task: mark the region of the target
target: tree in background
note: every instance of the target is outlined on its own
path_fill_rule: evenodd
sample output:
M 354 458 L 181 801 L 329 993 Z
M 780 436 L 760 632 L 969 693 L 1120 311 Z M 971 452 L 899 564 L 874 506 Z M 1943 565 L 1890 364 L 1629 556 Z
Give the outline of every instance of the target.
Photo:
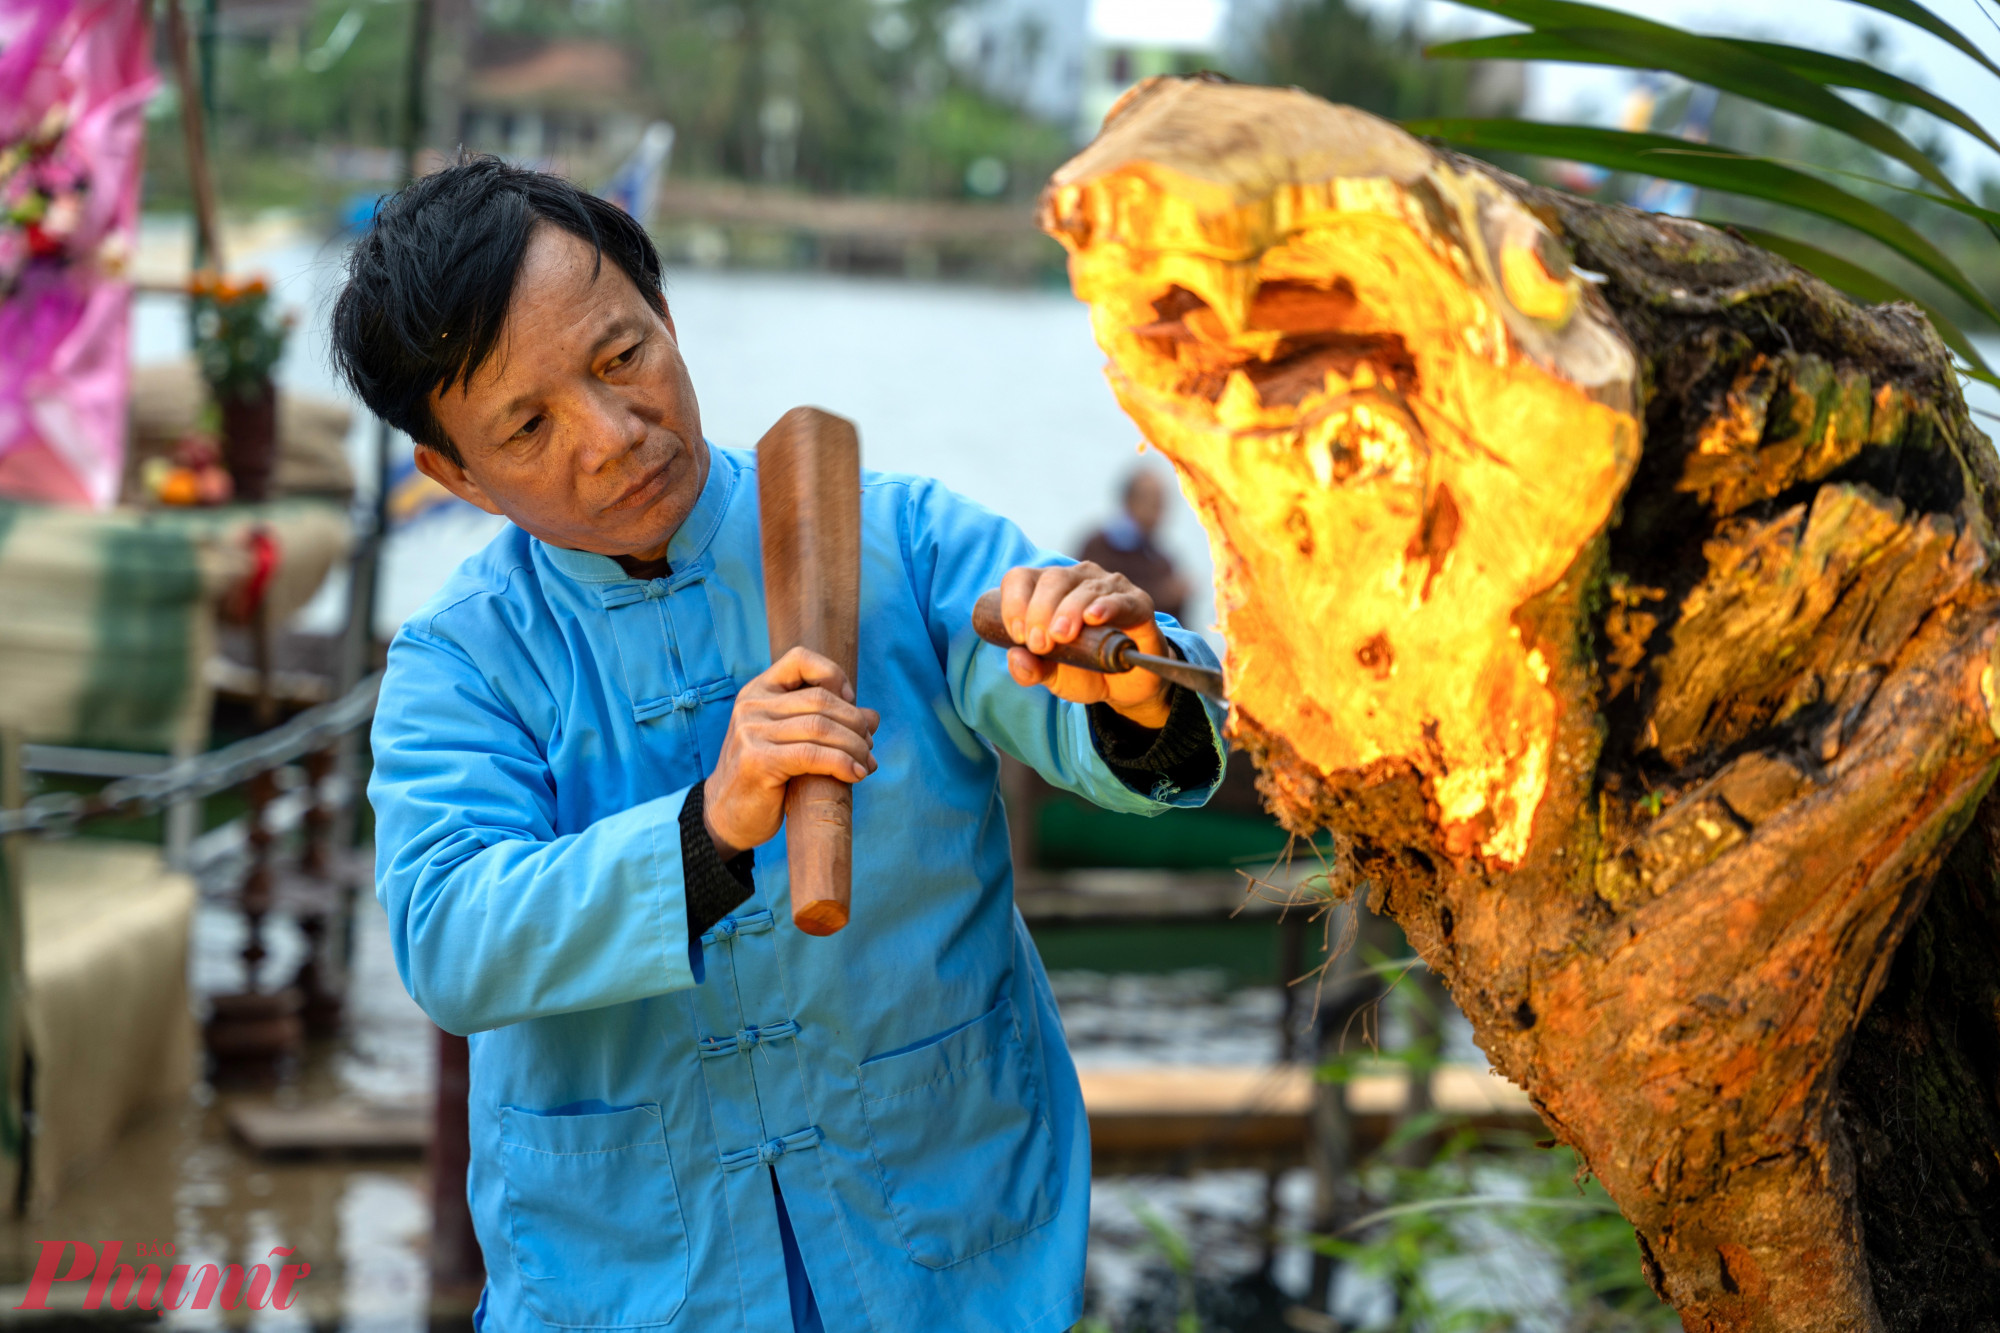
M 386 148 L 396 143 L 401 118 L 411 10 L 406 0 L 378 4 L 323 0 L 308 11 L 304 22 L 221 29 L 212 45 L 216 57 L 211 162 L 219 195 L 237 210 L 277 205 L 332 209 L 357 183 L 329 178 L 321 148 L 382 148 L 382 184 L 398 171 Z M 145 196 L 149 209 L 189 205 L 185 149 L 174 108 L 187 90 L 171 88 L 149 108 Z
M 931 197 L 1029 195 L 1070 148 L 1067 128 L 1040 121 L 974 81 L 952 58 L 954 9 L 944 0 L 610 0 L 490 0 L 444 21 L 433 80 L 432 144 L 447 151 L 457 146 L 459 126 L 449 107 L 482 46 L 526 53 L 545 43 L 582 40 L 612 43 L 634 59 L 630 114 L 676 126 L 675 174 L 753 181 L 823 192 Z M 303 24 L 228 28 L 218 42 L 216 129 L 221 192 L 236 207 L 282 204 L 330 207 L 368 181 L 328 182 L 328 154 L 393 145 L 400 121 L 410 15 L 409 1 L 319 0 Z M 156 111 L 149 145 L 150 199 L 171 205 L 181 197 L 184 163 L 167 104 Z
M 1511 115 L 1517 110 L 1524 90 L 1518 65 L 1470 65 L 1428 60 L 1424 54 L 1426 35 L 1410 15 L 1396 21 L 1364 10 L 1348 0 L 1291 0 L 1273 13 L 1255 42 L 1254 60 L 1245 75 L 1266 83 L 1291 86 L 1392 119 L 1426 116 Z
M 632 0 L 628 16 L 660 99 L 659 112 L 678 126 L 687 170 L 697 174 L 800 185 L 816 191 L 946 197 L 968 193 L 967 170 L 981 159 L 994 158 L 1006 168 L 1005 177 L 1030 193 L 1069 147 L 1062 128 L 1040 122 L 971 81 L 949 57 L 953 8 L 944 0 L 739 0 Z

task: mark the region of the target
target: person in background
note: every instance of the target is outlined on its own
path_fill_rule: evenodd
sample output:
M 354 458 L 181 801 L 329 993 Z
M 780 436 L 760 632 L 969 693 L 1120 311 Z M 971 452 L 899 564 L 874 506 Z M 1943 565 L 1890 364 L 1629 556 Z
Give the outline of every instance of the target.
M 1150 596 L 1157 612 L 1181 620 L 1189 590 L 1186 579 L 1178 573 L 1171 559 L 1155 544 L 1154 535 L 1166 511 L 1167 490 L 1157 469 L 1140 466 L 1128 476 L 1122 495 L 1122 512 L 1086 541 L 1078 558 L 1124 576 Z

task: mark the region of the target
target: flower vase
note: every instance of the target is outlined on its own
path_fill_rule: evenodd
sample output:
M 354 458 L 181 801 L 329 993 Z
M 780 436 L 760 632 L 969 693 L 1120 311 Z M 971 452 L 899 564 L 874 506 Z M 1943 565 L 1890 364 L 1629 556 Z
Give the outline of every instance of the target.
M 221 444 L 224 460 L 233 480 L 235 498 L 247 502 L 259 502 L 268 499 L 277 446 L 277 398 L 275 386 L 268 377 L 246 392 L 227 392 L 220 394 Z

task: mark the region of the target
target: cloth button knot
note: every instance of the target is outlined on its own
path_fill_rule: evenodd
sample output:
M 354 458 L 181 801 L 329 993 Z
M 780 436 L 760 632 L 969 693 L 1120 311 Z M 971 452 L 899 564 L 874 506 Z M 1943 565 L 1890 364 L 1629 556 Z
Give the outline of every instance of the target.
M 681 692 L 674 697 L 673 704 L 675 711 L 694 709 L 700 701 L 700 691 L 696 689 L 689 689 Z
M 713 937 L 718 941 L 727 940 L 733 937 L 737 932 L 738 925 L 735 917 L 731 916 L 720 920 L 712 928 Z
M 786 1152 L 786 1144 L 782 1139 L 774 1138 L 759 1146 L 757 1159 L 762 1163 L 767 1165 L 774 1162 Z

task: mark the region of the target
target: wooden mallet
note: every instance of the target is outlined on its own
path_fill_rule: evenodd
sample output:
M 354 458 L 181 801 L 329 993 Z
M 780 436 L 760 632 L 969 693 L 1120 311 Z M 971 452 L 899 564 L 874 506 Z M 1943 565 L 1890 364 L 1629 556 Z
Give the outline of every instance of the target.
M 782 416 L 757 445 L 763 559 L 770 652 L 774 661 L 794 647 L 803 646 L 836 662 L 853 684 L 856 675 L 861 542 L 859 444 L 854 423 L 816 408 L 798 406 Z M 785 821 L 793 921 L 802 932 L 818 936 L 833 934 L 849 921 L 851 892 L 852 790 L 849 783 L 830 777 L 804 774 L 788 783 Z

